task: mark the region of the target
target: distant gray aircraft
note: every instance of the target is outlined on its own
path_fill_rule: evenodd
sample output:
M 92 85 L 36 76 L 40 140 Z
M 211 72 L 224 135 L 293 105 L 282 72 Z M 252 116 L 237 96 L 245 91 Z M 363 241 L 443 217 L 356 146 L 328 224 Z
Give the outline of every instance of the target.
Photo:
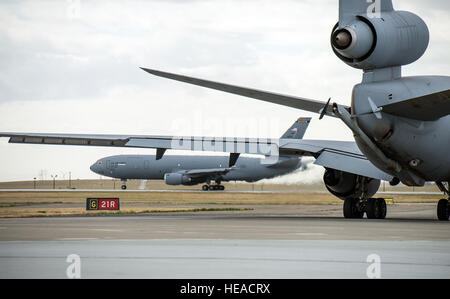
M 442 192 L 449 196 L 450 166 L 450 88 L 450 76 L 429 76 L 401 77 L 401 66 L 412 63 L 422 56 L 429 44 L 429 34 L 427 26 L 421 18 L 409 12 L 394 10 L 391 0 L 374 1 L 358 0 L 339 0 L 339 21 L 332 30 L 331 43 L 333 52 L 348 65 L 363 70 L 363 80 L 353 88 L 351 106 L 314 100 L 221 83 L 144 68 L 150 74 L 269 102 L 313 112 L 320 114 L 319 120 L 326 115 L 341 119 L 354 134 L 355 142 L 320 140 L 296 140 L 282 138 L 278 140 L 242 139 L 229 140 L 219 137 L 116 135 L 15 133 L 0 133 L 0 136 L 9 137 L 11 143 L 64 144 L 76 145 L 157 148 L 157 156 L 161 157 L 167 149 L 227 152 L 235 158 L 244 153 L 267 155 L 275 162 L 280 155 L 314 156 L 316 164 L 325 167 L 324 184 L 331 193 L 344 201 L 343 210 L 345 218 L 362 218 L 365 212 L 368 218 L 386 218 L 386 204 L 384 199 L 372 198 L 378 190 L 381 180 L 389 181 L 394 185 L 400 182 L 410 186 L 423 186 L 426 181 L 434 181 Z M 438 220 L 449 220 L 450 209 L 449 198 L 439 200 L 437 210 Z
M 263 158 L 251 157 L 240 157 L 238 161 L 229 161 L 234 157 L 220 156 L 165 155 L 157 159 L 157 155 L 118 155 L 103 158 L 94 163 L 90 168 L 95 173 L 106 176 L 121 179 L 123 183 L 122 189 L 126 189 L 125 182 L 129 179 L 143 179 L 164 180 L 167 185 L 194 185 L 204 183 L 202 190 L 224 190 L 223 181 L 241 181 L 254 182 L 266 178 L 271 178 L 289 173 L 301 167 L 306 166 L 298 155 L 281 155 L 276 163 L 264 163 Z M 283 134 L 282 138 L 289 139 L 302 139 L 310 122 L 311 118 L 300 118 Z M 215 184 L 210 183 L 215 180 Z

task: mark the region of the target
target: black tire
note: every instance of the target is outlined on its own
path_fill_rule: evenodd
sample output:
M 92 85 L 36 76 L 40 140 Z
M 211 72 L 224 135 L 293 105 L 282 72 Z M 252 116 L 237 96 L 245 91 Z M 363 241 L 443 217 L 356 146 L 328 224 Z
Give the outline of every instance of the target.
M 209 188 L 208 185 L 203 185 L 202 188 L 203 191 L 208 191 Z
M 122 190 L 126 190 L 127 188 L 127 186 L 126 185 L 122 185 L 121 188 Z
M 225 190 L 225 187 L 222 185 L 220 185 L 219 188 L 219 190 L 223 190 L 221 191 Z
M 372 219 L 384 219 L 386 216 L 387 209 L 385 200 L 381 198 L 371 198 L 370 200 L 369 198 L 366 208 L 366 212 L 367 218 Z
M 359 211 L 357 207 L 357 200 L 355 199 L 345 199 L 344 202 L 343 209 L 344 217 L 350 219 L 358 218 L 362 218 L 364 214 L 364 213 Z
M 446 199 L 442 199 L 438 202 L 437 209 L 437 215 L 439 220 L 442 221 L 448 221 L 449 219 L 449 201 Z
M 386 218 L 387 210 L 387 206 L 384 198 L 377 198 L 379 199 L 375 199 L 379 202 L 377 203 L 379 206 L 379 212 L 380 212 L 377 219 L 384 219 Z
M 366 214 L 368 219 L 376 219 L 377 213 L 378 213 L 377 208 L 376 200 L 372 198 L 368 200 L 366 207 Z

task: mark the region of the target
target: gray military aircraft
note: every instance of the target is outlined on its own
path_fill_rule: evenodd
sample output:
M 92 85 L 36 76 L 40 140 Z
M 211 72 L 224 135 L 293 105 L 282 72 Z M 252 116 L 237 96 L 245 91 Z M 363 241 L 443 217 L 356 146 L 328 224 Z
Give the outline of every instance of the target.
M 345 218 L 362 218 L 365 212 L 368 218 L 386 218 L 386 204 L 384 199 L 372 198 L 378 190 L 381 180 L 389 181 L 393 184 L 403 183 L 410 186 L 423 186 L 426 181 L 433 181 L 448 197 L 450 176 L 450 115 L 450 76 L 432 76 L 401 77 L 401 66 L 409 64 L 420 58 L 426 50 L 429 40 L 428 28 L 421 18 L 409 12 L 394 10 L 391 0 L 339 0 L 339 21 L 334 27 L 331 34 L 331 44 L 333 52 L 348 65 L 363 70 L 363 80 L 353 88 L 351 107 L 335 103 L 325 102 L 226 84 L 144 68 L 150 74 L 239 95 L 317 113 L 322 119 L 325 115 L 341 119 L 354 134 L 355 142 L 319 140 L 298 140 L 281 138 L 277 140 L 242 138 L 232 140 L 220 137 L 117 135 L 12 133 L 0 133 L 0 136 L 10 137 L 9 143 L 62 144 L 76 145 L 157 148 L 157 157 L 162 157 L 166 149 L 230 152 L 230 161 L 237 159 L 243 153 L 266 155 L 274 164 L 281 155 L 309 155 L 316 159 L 314 163 L 325 168 L 324 181 L 326 188 L 334 195 L 344 200 L 343 210 Z M 438 219 L 449 220 L 449 199 L 439 200 L 437 211 Z
M 202 190 L 222 190 L 226 189 L 220 182 L 225 181 L 239 181 L 254 182 L 266 178 L 271 178 L 289 173 L 299 168 L 303 168 L 307 165 L 301 162 L 301 158 L 296 155 L 290 155 L 280 156 L 276 163 L 264 163 L 263 158 L 251 157 L 242 157 L 237 161 L 229 161 L 229 157 L 223 156 L 164 155 L 158 158 L 154 155 L 117 155 L 99 159 L 89 168 L 95 173 L 106 176 L 121 179 L 123 183 L 122 189 L 126 189 L 125 182 L 129 179 L 140 179 L 163 180 L 169 185 L 195 185 L 203 183 Z M 300 118 L 280 137 L 286 139 L 302 139 L 312 118 Z M 214 180 L 215 184 L 210 183 Z
M 448 197 L 449 193 L 448 183 L 450 179 L 450 91 L 450 76 L 426 76 L 402 77 L 401 67 L 417 60 L 424 54 L 429 42 L 429 31 L 423 20 L 415 14 L 404 11 L 395 11 L 391 0 L 340 0 L 339 21 L 331 31 L 331 47 L 336 56 L 352 67 L 363 70 L 363 81 L 354 87 L 350 107 L 336 103 L 324 102 L 277 94 L 148 69 L 143 69 L 154 75 L 278 104 L 318 113 L 321 119 L 324 115 L 340 118 L 353 133 L 357 146 L 374 166 L 393 177 L 391 183 L 401 182 L 409 186 L 422 186 L 428 181 L 433 181 Z M 385 204 L 381 202 L 367 201 L 377 184 L 369 177 L 355 176 L 345 172 L 338 165 L 334 168 L 328 167 L 324 179 L 330 192 L 346 200 L 344 211 L 345 217 L 360 217 L 363 211 L 373 204 L 375 209 L 384 212 Z M 449 220 L 449 199 L 441 199 L 438 204 L 437 214 L 440 220 Z M 353 182 L 355 188 L 350 188 L 348 193 L 342 191 Z

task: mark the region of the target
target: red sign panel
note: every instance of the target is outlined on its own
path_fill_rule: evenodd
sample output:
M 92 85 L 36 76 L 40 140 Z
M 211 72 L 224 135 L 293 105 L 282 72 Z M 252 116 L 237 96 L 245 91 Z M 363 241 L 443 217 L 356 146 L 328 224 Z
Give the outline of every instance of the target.
M 87 198 L 86 205 L 86 209 L 89 210 L 120 210 L 119 198 Z
M 119 210 L 119 199 L 115 198 L 113 199 L 98 199 L 98 209 L 101 210 Z

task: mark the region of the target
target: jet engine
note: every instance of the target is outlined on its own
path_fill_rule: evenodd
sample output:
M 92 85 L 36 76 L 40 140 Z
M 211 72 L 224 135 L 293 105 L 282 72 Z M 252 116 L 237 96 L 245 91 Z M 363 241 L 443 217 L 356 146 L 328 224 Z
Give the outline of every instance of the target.
M 323 180 L 329 192 L 343 200 L 353 198 L 351 199 L 359 198 L 364 192 L 365 198 L 369 198 L 373 196 L 378 191 L 380 184 L 380 180 L 369 178 L 345 172 L 327 168 L 324 174 Z
M 165 183 L 168 185 L 189 185 L 190 182 L 191 184 L 191 178 L 187 175 L 179 173 L 166 173 L 164 176 Z
M 355 68 L 367 70 L 378 68 L 406 65 L 418 60 L 424 53 L 429 44 L 429 32 L 427 27 L 423 20 L 415 14 L 404 11 L 386 11 L 381 13 L 377 17 L 362 15 L 358 15 L 346 24 L 342 24 L 338 23 L 333 29 L 331 36 L 331 43 L 334 53 L 342 60 L 349 65 Z

